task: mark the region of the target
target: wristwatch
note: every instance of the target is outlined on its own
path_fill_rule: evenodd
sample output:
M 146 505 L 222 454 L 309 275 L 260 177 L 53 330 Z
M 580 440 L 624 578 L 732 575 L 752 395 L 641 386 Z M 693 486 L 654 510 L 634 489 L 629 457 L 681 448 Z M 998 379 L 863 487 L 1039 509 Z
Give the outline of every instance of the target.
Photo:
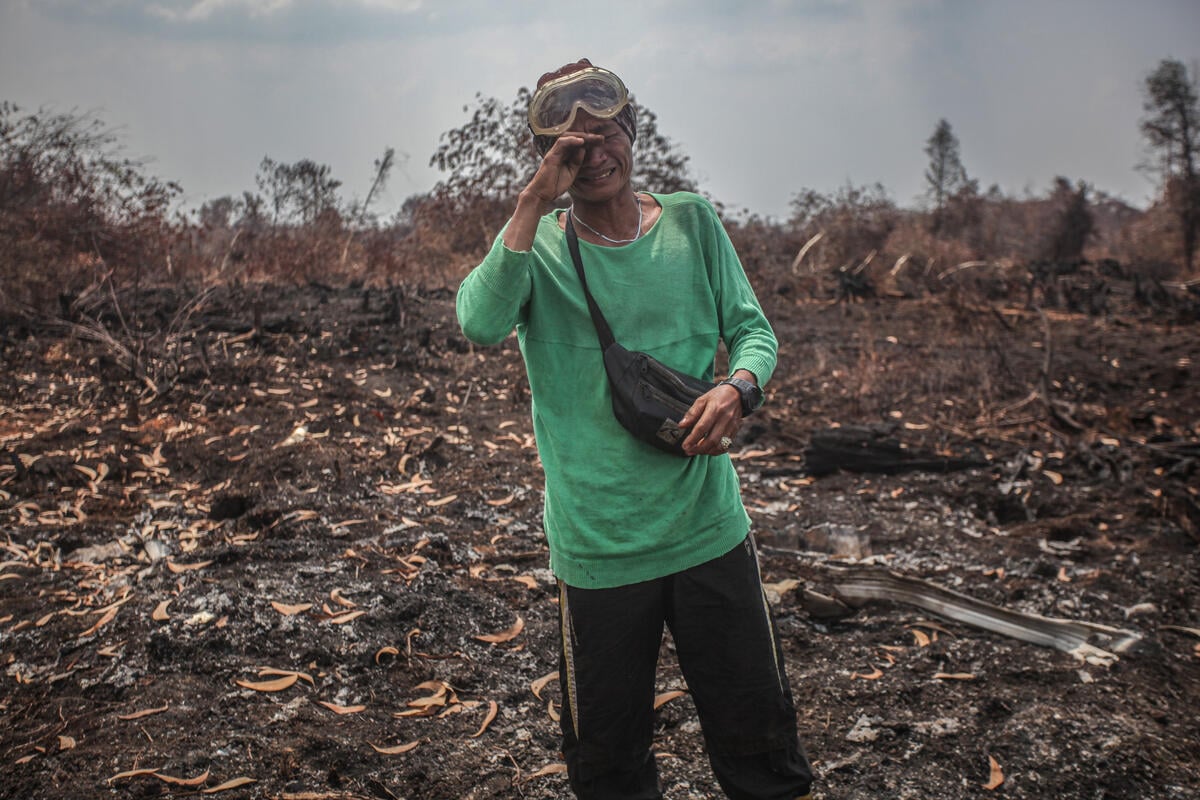
M 728 378 L 720 382 L 720 385 L 729 385 L 736 389 L 740 395 L 743 417 L 748 416 L 761 407 L 764 402 L 764 395 L 761 389 L 752 382 L 739 378 Z

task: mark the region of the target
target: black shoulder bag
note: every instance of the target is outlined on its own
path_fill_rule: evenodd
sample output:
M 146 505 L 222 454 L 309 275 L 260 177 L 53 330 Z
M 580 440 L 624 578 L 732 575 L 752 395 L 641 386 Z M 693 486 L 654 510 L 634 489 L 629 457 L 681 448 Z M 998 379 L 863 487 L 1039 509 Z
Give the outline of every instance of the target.
M 680 427 L 678 423 L 698 398 L 715 387 L 714 383 L 697 378 L 669 367 L 646 353 L 630 351 L 616 342 L 609 326 L 588 288 L 575 229 L 569 212 L 565 230 L 568 246 L 584 291 L 589 310 L 598 335 L 611 390 L 613 411 L 617 420 L 635 437 L 668 453 L 688 458 L 681 445 L 689 430 Z

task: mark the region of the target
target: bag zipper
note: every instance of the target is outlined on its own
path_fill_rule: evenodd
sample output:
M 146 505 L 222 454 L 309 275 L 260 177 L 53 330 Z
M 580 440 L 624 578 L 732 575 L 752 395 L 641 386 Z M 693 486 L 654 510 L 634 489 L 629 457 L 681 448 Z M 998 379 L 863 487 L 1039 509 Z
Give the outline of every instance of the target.
M 668 395 L 664 392 L 651 384 L 647 383 L 642 383 L 641 387 L 644 392 L 670 409 L 679 413 L 681 417 L 691 408 L 675 398 Z
M 679 389 L 683 391 L 692 392 L 697 391 L 696 387 L 691 386 L 686 383 L 676 374 L 672 370 L 651 357 L 647 357 L 645 361 L 647 368 L 652 370 L 657 374 L 666 379 Z

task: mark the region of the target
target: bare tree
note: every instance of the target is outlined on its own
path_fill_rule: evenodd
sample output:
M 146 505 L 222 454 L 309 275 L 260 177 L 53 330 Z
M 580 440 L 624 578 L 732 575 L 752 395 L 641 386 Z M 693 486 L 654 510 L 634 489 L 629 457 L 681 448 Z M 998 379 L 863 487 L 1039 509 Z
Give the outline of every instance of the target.
M 344 268 L 347 261 L 351 244 L 357 228 L 362 228 L 367 226 L 370 206 L 377 193 L 383 190 L 395 161 L 395 150 L 391 147 L 387 147 L 382 157 L 374 161 L 374 178 L 366 197 L 361 204 L 351 209 L 355 219 L 356 226 L 349 229 L 343 247 L 340 262 Z
M 928 185 L 927 193 L 933 203 L 932 231 L 935 235 L 940 232 L 944 221 L 946 207 L 950 199 L 961 189 L 969 184 L 965 170 L 961 162 L 959 151 L 959 142 L 947 120 L 941 118 L 928 141 L 924 152 L 931 158 L 924 176 Z
M 1164 59 L 1146 79 L 1144 106 L 1146 114 L 1140 125 L 1151 149 L 1158 157 L 1156 170 L 1160 177 L 1165 198 L 1176 214 L 1180 223 L 1184 264 L 1189 273 L 1192 269 L 1200 225 L 1200 179 L 1197 175 L 1196 161 L 1200 151 L 1200 106 L 1198 102 L 1196 77 L 1178 60 Z
M 268 156 L 264 156 L 255 179 L 260 192 L 272 211 L 271 224 L 276 225 L 280 224 L 284 217 L 287 207 L 291 201 L 291 193 L 293 189 L 288 166 L 275 161 Z
M 336 190 L 341 186 L 341 181 L 334 179 L 329 166 L 317 163 L 309 159 L 304 159 L 291 166 L 292 179 L 295 185 L 294 198 L 301 222 L 306 225 L 314 223 L 327 212 L 338 210 L 339 202 Z
M 342 183 L 332 177 L 330 167 L 307 159 L 291 164 L 277 162 L 269 157 L 264 157 L 255 180 L 273 211 L 273 224 L 277 225 L 295 221 L 302 225 L 311 224 L 326 212 L 338 209 L 337 190 Z
M 1064 264 L 1082 261 L 1084 249 L 1095 229 L 1095 220 L 1090 207 L 1089 194 L 1091 187 L 1082 180 L 1073 186 L 1067 178 L 1058 175 L 1055 179 L 1049 202 L 1054 215 L 1044 244 L 1042 256 L 1053 263 Z

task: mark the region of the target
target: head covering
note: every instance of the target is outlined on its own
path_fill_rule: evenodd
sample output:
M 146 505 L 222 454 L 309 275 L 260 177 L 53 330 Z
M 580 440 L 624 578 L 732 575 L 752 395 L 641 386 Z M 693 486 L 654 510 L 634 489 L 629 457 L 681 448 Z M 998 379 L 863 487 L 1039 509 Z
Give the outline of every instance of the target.
M 612 120 L 626 133 L 632 144 L 636 139 L 636 112 L 631 99 Z M 545 73 L 538 79 L 535 91 L 551 80 L 594 66 L 588 59 L 584 58 L 573 63 L 565 65 L 555 71 Z M 534 145 L 540 155 L 545 155 L 558 137 L 546 135 L 533 135 Z

